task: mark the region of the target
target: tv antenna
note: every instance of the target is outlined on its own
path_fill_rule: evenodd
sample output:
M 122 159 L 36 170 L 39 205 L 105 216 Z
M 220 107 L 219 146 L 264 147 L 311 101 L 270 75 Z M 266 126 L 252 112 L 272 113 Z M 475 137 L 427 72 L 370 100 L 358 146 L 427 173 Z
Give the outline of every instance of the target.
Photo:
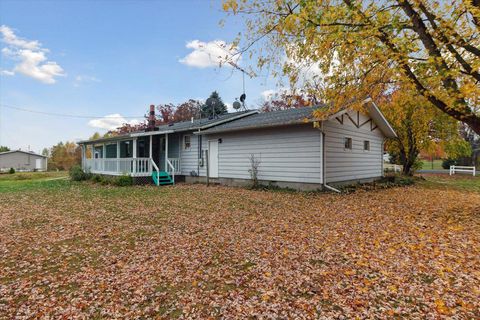
M 241 107 L 242 105 L 245 111 L 246 110 L 245 103 L 246 98 L 245 87 L 245 74 L 252 78 L 255 75 L 253 75 L 244 69 L 239 66 L 239 65 L 232 61 L 228 61 L 229 64 L 236 69 L 242 72 L 242 84 L 243 92 L 240 96 Z M 233 103 L 233 107 L 237 110 L 240 108 L 238 100 Z

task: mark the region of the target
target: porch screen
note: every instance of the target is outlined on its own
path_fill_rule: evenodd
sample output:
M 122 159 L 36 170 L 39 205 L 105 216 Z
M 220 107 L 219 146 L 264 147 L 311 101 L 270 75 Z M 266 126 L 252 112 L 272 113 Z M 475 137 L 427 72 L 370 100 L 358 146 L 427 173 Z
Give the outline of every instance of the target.
M 125 141 L 121 141 L 120 144 L 120 158 L 129 158 L 133 157 L 133 142 L 132 140 L 129 140 Z
M 106 146 L 106 158 L 116 158 L 117 156 L 117 145 L 115 144 L 109 144 L 107 145 Z
M 137 149 L 138 147 L 137 153 L 138 157 L 145 157 L 145 158 L 149 157 L 149 138 L 144 137 L 137 139 Z

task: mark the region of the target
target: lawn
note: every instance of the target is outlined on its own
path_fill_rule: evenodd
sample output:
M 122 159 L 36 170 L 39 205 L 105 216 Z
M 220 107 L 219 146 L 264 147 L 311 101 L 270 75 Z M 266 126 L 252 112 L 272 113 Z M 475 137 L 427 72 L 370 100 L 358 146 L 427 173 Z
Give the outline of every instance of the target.
M 114 187 L 58 180 L 44 181 L 23 189 L 7 189 L 0 193 L 0 318 L 198 318 L 389 318 L 480 318 L 480 191 L 480 178 L 472 179 L 471 189 L 454 177 L 449 184 L 428 176 L 417 186 L 357 192 L 344 195 L 331 194 L 260 191 L 216 186 L 186 185 L 159 188 L 154 186 Z
M 444 167 L 443 169 L 442 164 L 443 160 L 434 160 L 433 163 L 433 169 L 432 166 L 432 161 L 428 160 L 421 160 L 422 165 L 421 169 L 428 170 L 444 170 Z
M 50 188 L 54 187 L 58 185 L 65 185 L 70 184 L 65 180 L 68 176 L 68 172 L 61 171 L 57 172 L 19 172 L 14 174 L 10 174 L 6 173 L 0 174 L 0 193 L 5 192 L 17 192 L 24 191 L 32 189 L 45 188 Z M 52 181 L 57 181 L 53 183 Z

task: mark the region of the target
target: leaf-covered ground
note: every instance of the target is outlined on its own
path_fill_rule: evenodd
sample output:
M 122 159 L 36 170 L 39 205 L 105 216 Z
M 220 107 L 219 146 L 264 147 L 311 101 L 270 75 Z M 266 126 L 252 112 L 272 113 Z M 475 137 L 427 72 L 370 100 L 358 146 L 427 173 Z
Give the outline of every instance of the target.
M 420 186 L 354 193 L 346 195 L 256 191 L 235 188 L 182 185 L 164 188 L 148 187 L 115 188 L 51 180 L 49 187 L 31 188 L 20 192 L 6 191 L 0 194 L 0 318 L 195 318 L 200 319 L 289 318 L 306 319 L 355 318 L 480 318 L 480 192 Z

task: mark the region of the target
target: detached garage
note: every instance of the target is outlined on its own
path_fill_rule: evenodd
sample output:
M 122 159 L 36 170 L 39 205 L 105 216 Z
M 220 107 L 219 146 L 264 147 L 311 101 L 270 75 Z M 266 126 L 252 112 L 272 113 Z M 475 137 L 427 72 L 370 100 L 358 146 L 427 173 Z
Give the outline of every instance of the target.
M 14 150 L 0 153 L 0 171 L 6 171 L 12 168 L 18 171 L 47 171 L 47 157 L 42 155 L 37 154 L 32 152 L 19 150 Z

